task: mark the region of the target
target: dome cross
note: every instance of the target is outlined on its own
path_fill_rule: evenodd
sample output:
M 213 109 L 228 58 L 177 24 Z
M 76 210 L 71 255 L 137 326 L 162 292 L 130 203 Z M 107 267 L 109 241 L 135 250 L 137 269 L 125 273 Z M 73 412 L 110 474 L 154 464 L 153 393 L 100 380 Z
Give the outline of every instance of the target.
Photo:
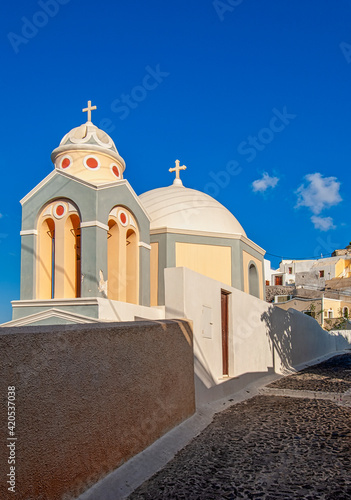
M 173 183 L 174 184 L 182 185 L 182 182 L 179 175 L 181 170 L 186 170 L 187 168 L 185 165 L 181 166 L 180 165 L 180 161 L 178 160 L 176 160 L 175 164 L 177 165 L 173 168 L 171 168 L 170 167 L 169 172 L 176 172 L 176 176 Z
M 83 109 L 82 112 L 87 112 L 88 114 L 88 122 L 91 122 L 91 111 L 95 110 L 98 108 L 95 106 L 91 106 L 91 102 L 89 99 L 88 103 L 88 107 Z

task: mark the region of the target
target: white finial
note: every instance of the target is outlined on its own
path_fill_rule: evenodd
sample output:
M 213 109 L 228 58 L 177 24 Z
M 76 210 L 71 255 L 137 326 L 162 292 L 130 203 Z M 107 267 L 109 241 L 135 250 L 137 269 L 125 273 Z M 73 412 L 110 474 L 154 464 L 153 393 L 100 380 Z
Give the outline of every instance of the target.
M 89 99 L 88 103 L 88 107 L 83 109 L 82 112 L 87 112 L 88 114 L 88 120 L 86 121 L 91 122 L 91 112 L 92 110 L 96 110 L 98 108 L 95 106 L 91 106 L 91 102 Z
M 178 185 L 181 186 L 183 185 L 179 175 L 181 170 L 186 170 L 187 167 L 185 165 L 181 166 L 180 165 L 180 161 L 178 160 L 176 160 L 175 165 L 176 163 L 176 167 L 175 168 L 171 168 L 170 167 L 169 172 L 176 172 L 176 176 L 173 182 L 174 185 Z

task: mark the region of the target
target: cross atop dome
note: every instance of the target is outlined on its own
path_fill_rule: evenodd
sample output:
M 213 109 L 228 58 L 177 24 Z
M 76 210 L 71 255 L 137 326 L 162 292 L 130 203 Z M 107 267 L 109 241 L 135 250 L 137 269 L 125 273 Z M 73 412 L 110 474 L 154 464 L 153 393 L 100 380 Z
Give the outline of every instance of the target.
M 176 172 L 176 176 L 173 182 L 173 186 L 174 185 L 182 186 L 183 185 L 179 175 L 181 170 L 186 170 L 187 168 L 185 165 L 181 166 L 180 165 L 180 161 L 178 160 L 176 160 L 175 164 L 177 165 L 173 168 L 171 168 L 170 167 L 169 172 Z
M 91 106 L 91 102 L 89 99 L 88 103 L 88 107 L 83 109 L 82 112 L 87 112 L 88 122 L 91 122 L 91 111 L 95 110 L 98 108 L 95 106 Z

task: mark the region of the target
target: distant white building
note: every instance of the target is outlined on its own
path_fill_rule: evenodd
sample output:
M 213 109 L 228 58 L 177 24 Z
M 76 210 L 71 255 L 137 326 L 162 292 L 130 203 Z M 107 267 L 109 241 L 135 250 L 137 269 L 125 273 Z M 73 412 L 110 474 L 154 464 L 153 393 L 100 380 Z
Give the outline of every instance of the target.
M 286 286 L 295 284 L 295 277 L 296 273 L 301 272 L 306 272 L 310 271 L 312 267 L 315 262 L 314 260 L 282 260 L 280 263 L 279 269 L 275 270 L 271 269 L 271 262 L 265 259 L 265 275 L 266 285 L 279 286 Z
M 325 286 L 326 280 L 337 278 L 346 278 L 351 277 L 351 254 L 343 254 L 330 257 L 312 260 L 282 260 L 278 269 L 274 271 L 271 267 L 271 262 L 265 259 L 265 277 L 266 285 L 285 286 L 294 284 L 298 287 L 311 285 L 311 286 L 321 288 Z

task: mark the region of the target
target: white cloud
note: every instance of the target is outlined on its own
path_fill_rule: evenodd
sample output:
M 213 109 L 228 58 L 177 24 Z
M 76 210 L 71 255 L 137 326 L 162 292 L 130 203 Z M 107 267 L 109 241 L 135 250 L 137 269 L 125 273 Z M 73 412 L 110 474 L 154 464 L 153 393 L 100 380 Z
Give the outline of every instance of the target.
M 252 187 L 254 192 L 264 192 L 269 188 L 275 188 L 279 181 L 279 178 L 275 177 L 271 177 L 267 172 L 264 172 L 262 178 L 256 180 L 252 183 Z
M 336 228 L 331 217 L 322 217 L 314 215 L 311 218 L 311 220 L 314 225 L 315 229 L 318 229 L 322 231 L 327 231 Z
M 324 177 L 319 173 L 305 175 L 305 177 L 307 184 L 303 184 L 297 189 L 296 193 L 298 196 L 296 207 L 305 206 L 307 207 L 316 215 L 320 214 L 324 209 L 339 204 L 342 200 L 339 192 L 340 184 L 336 177 Z

